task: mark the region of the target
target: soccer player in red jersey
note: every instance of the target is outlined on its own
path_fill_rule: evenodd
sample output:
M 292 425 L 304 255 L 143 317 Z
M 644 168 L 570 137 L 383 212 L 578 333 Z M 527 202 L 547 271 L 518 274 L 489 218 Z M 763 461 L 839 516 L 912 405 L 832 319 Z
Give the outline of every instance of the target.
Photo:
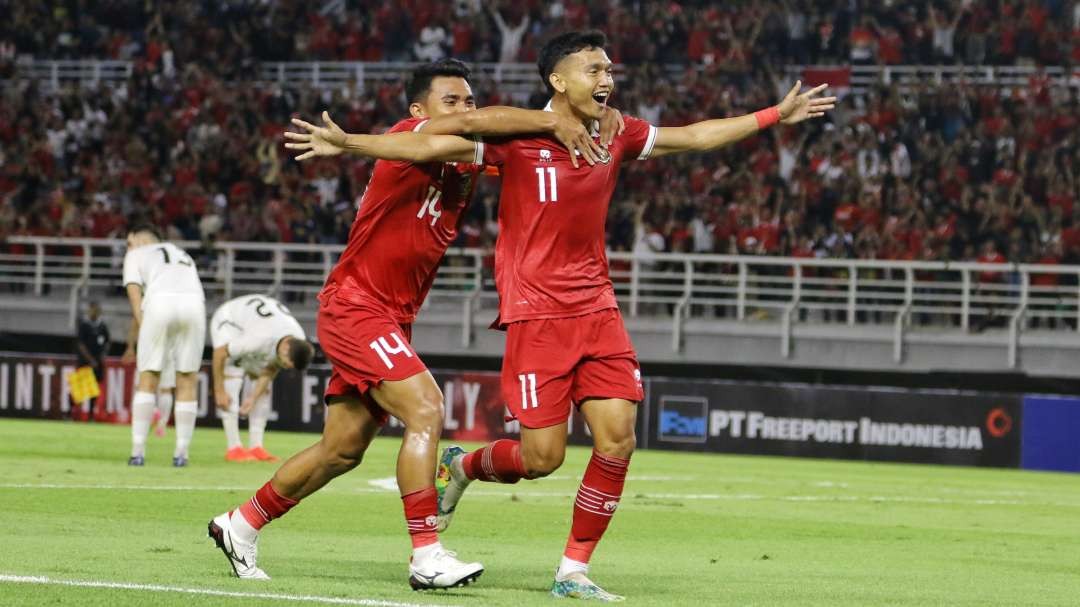
M 290 458 L 248 502 L 211 520 L 207 528 L 239 578 L 268 579 L 256 565 L 256 542 L 260 528 L 336 477 L 357 466 L 371 441 L 391 414 L 406 426 L 397 466 L 397 478 L 413 548 L 409 581 L 413 589 L 446 588 L 470 583 L 484 571 L 479 563 L 463 563 L 441 547 L 437 530 L 437 495 L 434 478 L 443 418 L 443 397 L 434 379 L 410 344 L 411 324 L 434 279 L 438 263 L 455 237 L 481 167 L 479 153 L 451 165 L 418 156 L 414 162 L 377 162 L 350 233 L 348 245 L 320 292 L 317 330 L 321 346 L 334 367 L 323 397 L 328 405 L 322 440 Z M 415 70 L 406 89 L 412 117 L 397 123 L 390 132 L 497 134 L 550 132 L 589 162 L 595 162 L 601 149 L 580 122 L 543 112 L 501 107 L 476 110 L 465 64 L 446 59 Z M 291 133 L 295 142 L 288 146 L 306 151 L 299 158 L 340 153 L 343 148 L 305 142 L 306 135 Z M 622 120 L 613 110 L 604 122 L 613 134 Z
M 836 99 L 819 96 L 825 85 L 800 93 L 801 81 L 776 106 L 735 118 L 709 120 L 678 128 L 659 128 L 633 118 L 625 118 L 625 131 L 603 149 L 599 164 L 574 166 L 573 157 L 547 136 L 509 138 L 480 141 L 416 134 L 398 134 L 379 137 L 349 135 L 339 142 L 344 148 L 375 157 L 407 160 L 421 158 L 463 162 L 475 159 L 501 167 L 503 178 L 499 211 L 500 231 L 496 249 L 496 282 L 500 297 L 499 325 L 508 331 L 502 374 L 502 392 L 510 411 L 522 424 L 520 441 L 499 440 L 469 454 L 454 446 L 443 452 L 439 469 L 440 527 L 446 527 L 466 486 L 474 480 L 508 483 L 547 476 L 563 463 L 567 441 L 567 425 L 572 405 L 578 407 L 594 438 L 594 450 L 575 500 L 572 527 L 552 589 L 555 596 L 611 601 L 624 599 L 602 589 L 586 577 L 590 557 L 618 507 L 635 439 L 637 404 L 644 398 L 636 355 L 620 315 L 609 276 L 605 247 L 605 220 L 622 162 L 682 152 L 704 152 L 735 142 L 777 123 L 792 124 L 824 115 Z M 603 115 L 614 86 L 611 61 L 604 50 L 606 39 L 601 32 L 568 32 L 549 41 L 540 52 L 539 70 L 553 96 L 547 110 L 591 127 Z M 324 138 L 326 130 L 311 126 L 312 138 Z

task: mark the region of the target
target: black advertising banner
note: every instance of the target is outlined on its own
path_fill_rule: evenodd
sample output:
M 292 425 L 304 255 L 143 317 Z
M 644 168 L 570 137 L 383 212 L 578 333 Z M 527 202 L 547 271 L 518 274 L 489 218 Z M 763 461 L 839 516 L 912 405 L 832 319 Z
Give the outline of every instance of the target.
M 646 399 L 638 411 L 638 447 L 715 452 L 1007 467 L 1020 466 L 1022 396 L 1006 394 L 756 383 L 664 378 L 645 379 Z M 66 377 L 77 368 L 73 355 L 0 353 L 0 416 L 63 419 L 83 419 L 82 407 L 72 402 Z M 433 370 L 445 401 L 444 438 L 451 440 L 487 441 L 519 435 L 518 423 L 507 419 L 497 371 Z M 322 394 L 331 370 L 326 365 L 315 365 L 304 373 L 282 372 L 273 384 L 270 430 L 321 432 L 324 418 Z M 133 366 L 110 357 L 100 384 L 101 392 L 94 414 L 98 422 L 127 423 L 135 375 Z M 199 426 L 214 426 L 220 423 L 210 400 L 212 393 L 209 368 L 205 365 L 198 378 Z M 592 444 L 580 415 L 573 415 L 569 430 L 571 444 Z M 393 418 L 383 433 L 400 436 L 403 426 Z
M 80 404 L 72 402 L 67 377 L 77 369 L 75 357 L 71 355 L 9 353 L 0 353 L 0 416 L 81 420 L 87 417 Z M 434 370 L 433 374 L 444 395 L 444 438 L 461 441 L 485 441 L 519 436 L 519 424 L 509 419 L 500 394 L 499 373 L 487 371 Z M 328 365 L 314 365 L 301 374 L 289 371 L 281 372 L 272 385 L 269 429 L 276 430 L 322 432 L 324 418 L 323 391 L 331 373 Z M 126 423 L 130 421 L 130 402 L 136 378 L 133 364 L 124 364 L 117 358 L 107 358 L 103 376 L 99 382 L 101 393 L 94 411 L 95 422 Z M 213 426 L 221 423 L 211 402 L 212 388 L 209 364 L 205 364 L 199 374 L 198 392 L 198 426 Z M 570 443 L 582 445 L 592 444 L 582 418 L 574 411 L 570 421 Z M 403 425 L 392 417 L 382 434 L 402 435 Z M 647 418 L 643 411 L 638 420 L 638 434 L 644 437 Z
M 1006 467 L 1017 467 L 1020 461 L 1021 439 L 1021 396 L 1002 394 L 815 386 L 796 384 L 754 384 L 733 382 L 653 379 L 650 383 L 653 440 L 651 446 L 655 448 L 733 453 Z
M 435 370 L 431 370 L 444 396 L 444 438 L 459 441 L 489 441 L 501 438 L 516 438 L 520 431 L 518 422 L 510 420 L 501 393 L 499 373 L 490 371 Z M 272 428 L 321 432 L 323 421 L 322 393 L 330 376 L 330 367 L 325 365 L 313 365 L 303 374 L 281 373 L 273 385 L 273 408 L 277 416 L 277 422 Z M 593 442 L 580 415 L 572 408 L 569 430 L 570 444 L 589 445 Z M 402 435 L 403 425 L 392 417 L 382 433 L 388 435 Z M 644 436 L 648 417 L 643 409 L 638 419 L 638 435 Z

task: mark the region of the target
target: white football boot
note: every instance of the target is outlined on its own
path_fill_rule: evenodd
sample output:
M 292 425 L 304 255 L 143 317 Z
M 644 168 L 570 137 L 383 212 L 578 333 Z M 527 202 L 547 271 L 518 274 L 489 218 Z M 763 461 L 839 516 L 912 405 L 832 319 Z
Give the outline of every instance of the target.
M 263 580 L 271 579 L 265 572 L 256 566 L 257 544 L 257 535 L 255 540 L 249 543 L 238 537 L 233 528 L 229 511 L 216 517 L 208 523 L 208 534 L 215 542 L 227 559 L 235 575 L 240 579 Z
M 415 558 L 411 559 L 409 568 L 410 574 L 409 583 L 413 590 L 445 589 L 468 585 L 477 579 L 484 571 L 483 565 L 479 563 L 464 563 L 456 558 L 456 553 L 440 547 L 423 558 L 419 559 Z
M 465 475 L 462 466 L 462 459 L 466 452 L 458 446 L 450 446 L 444 450 L 440 458 L 436 476 L 435 484 L 438 496 L 438 517 L 437 530 L 441 533 L 448 528 L 452 520 L 457 504 L 465 490 L 472 481 Z

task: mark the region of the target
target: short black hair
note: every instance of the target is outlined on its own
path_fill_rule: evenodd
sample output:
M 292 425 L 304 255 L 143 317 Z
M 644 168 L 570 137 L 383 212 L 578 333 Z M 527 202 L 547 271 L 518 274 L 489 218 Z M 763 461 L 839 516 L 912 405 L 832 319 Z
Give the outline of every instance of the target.
M 138 223 L 132 223 L 127 232 L 127 234 L 135 234 L 144 232 L 149 233 L 155 237 L 159 241 L 163 240 L 162 234 L 158 227 L 148 222 L 140 222 Z
M 409 103 L 420 102 L 429 93 L 432 81 L 437 77 L 459 77 L 468 81 L 472 70 L 460 60 L 448 58 L 420 65 L 413 70 L 406 84 L 405 89 L 406 96 Z
M 555 92 L 549 78 L 555 67 L 564 57 L 582 50 L 596 48 L 603 49 L 607 42 L 606 35 L 598 30 L 566 32 L 551 39 L 544 45 L 539 54 L 538 65 L 539 72 L 544 83 L 550 93 Z
M 303 339 L 294 338 L 290 340 L 288 350 L 289 356 L 295 370 L 302 371 L 308 367 L 314 355 L 314 348 L 311 343 Z

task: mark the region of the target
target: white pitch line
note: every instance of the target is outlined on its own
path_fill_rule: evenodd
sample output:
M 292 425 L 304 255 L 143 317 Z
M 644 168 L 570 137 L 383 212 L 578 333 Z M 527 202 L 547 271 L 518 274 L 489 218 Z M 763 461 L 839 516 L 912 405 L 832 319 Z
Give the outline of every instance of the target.
M 0 583 L 15 583 L 77 587 L 133 590 L 255 599 L 260 599 L 374 607 L 443 607 L 431 604 L 410 603 L 371 599 L 355 599 L 349 598 L 255 592 L 246 592 L 228 591 L 204 588 L 179 587 L 162 585 L 104 581 L 56 579 L 45 576 L 25 576 L 0 573 Z
M 965 505 L 1045 505 L 1069 507 L 1080 507 L 1080 503 L 1060 502 L 1031 502 L 1019 500 L 979 499 L 960 500 L 945 498 L 897 495 L 891 496 L 813 495 L 719 494 L 645 493 L 631 492 L 624 496 L 627 503 L 649 500 L 762 501 L 819 502 L 915 503 L 920 504 Z M 94 485 L 64 484 L 0 483 L 0 489 L 35 489 L 165 491 L 245 491 L 251 488 L 224 487 L 116 485 L 112 484 Z M 572 492 L 520 491 L 502 491 L 474 490 L 468 494 L 474 497 L 520 498 L 572 498 L 577 494 Z M 326 488 L 320 493 L 353 494 L 383 494 L 397 491 L 393 487 Z

